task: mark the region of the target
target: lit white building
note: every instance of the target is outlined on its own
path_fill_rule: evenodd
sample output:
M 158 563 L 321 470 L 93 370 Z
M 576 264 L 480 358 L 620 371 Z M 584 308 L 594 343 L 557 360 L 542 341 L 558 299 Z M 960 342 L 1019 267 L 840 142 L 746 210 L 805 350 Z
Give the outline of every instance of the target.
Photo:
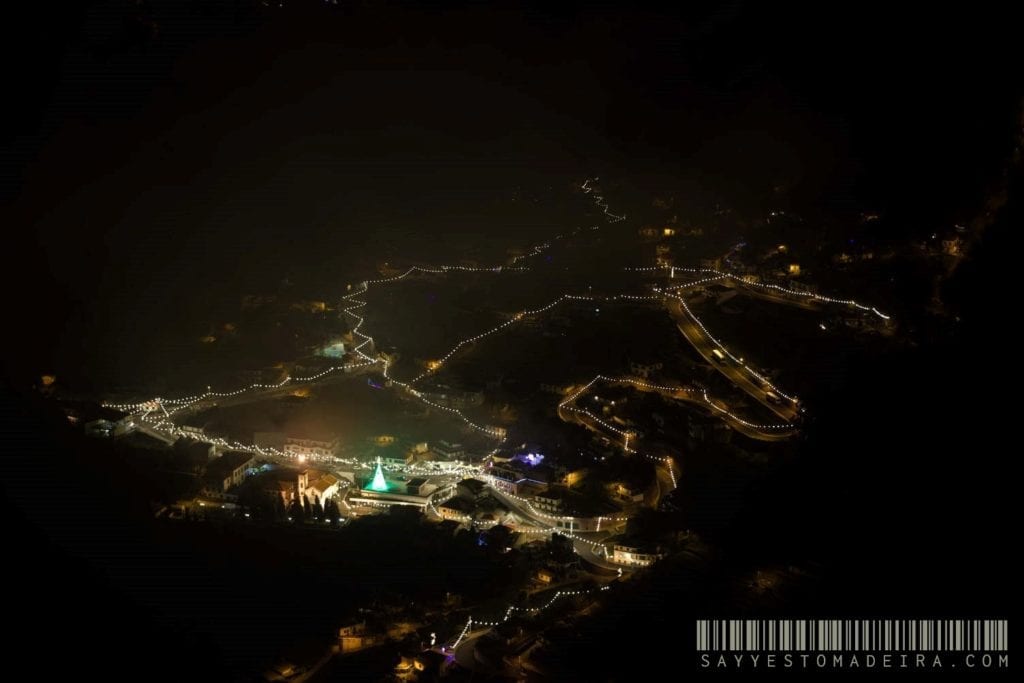
M 611 562 L 630 566 L 649 566 L 658 560 L 664 558 L 666 555 L 663 550 L 659 547 L 624 542 L 613 545 L 613 552 L 609 559 Z
M 339 480 L 333 475 L 329 473 L 315 473 L 320 476 L 306 478 L 308 483 L 304 493 L 311 502 L 319 499 L 321 503 L 329 498 L 333 497 L 338 493 L 340 486 Z
M 263 483 L 263 489 L 270 494 L 281 498 L 285 506 L 296 500 L 301 501 L 305 496 L 312 504 L 318 497 L 321 503 L 328 499 L 337 495 L 341 487 L 340 480 L 333 474 L 317 470 L 296 470 L 288 468 L 284 468 L 262 475 Z
M 467 522 L 472 518 L 472 514 L 474 510 L 474 505 L 466 500 L 455 497 L 435 507 L 443 520 L 452 520 L 460 522 Z
M 286 454 L 299 460 L 319 460 L 334 457 L 340 441 L 337 437 L 327 440 L 289 437 L 285 439 L 283 450 Z
M 242 483 L 245 477 L 246 471 L 254 465 L 254 458 L 252 454 L 240 451 L 228 451 L 208 465 L 206 475 L 208 489 L 216 493 L 223 493 Z
M 462 458 L 466 455 L 464 448 L 461 444 L 449 442 L 444 440 L 440 440 L 432 446 L 431 450 L 438 456 L 438 460 L 449 461 L 454 461 Z
M 538 493 L 532 497 L 532 503 L 534 507 L 546 513 L 556 515 L 561 515 L 564 508 L 564 499 L 560 492 L 556 490 L 549 490 Z

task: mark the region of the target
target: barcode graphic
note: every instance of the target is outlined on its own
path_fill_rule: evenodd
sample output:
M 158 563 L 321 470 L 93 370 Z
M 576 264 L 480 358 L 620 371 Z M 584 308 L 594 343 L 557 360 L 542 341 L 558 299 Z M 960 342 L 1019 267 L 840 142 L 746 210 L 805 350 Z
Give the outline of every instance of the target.
M 972 620 L 956 619 L 934 620 L 696 620 L 696 651 L 769 652 L 781 651 L 908 652 L 1008 651 L 1008 620 Z

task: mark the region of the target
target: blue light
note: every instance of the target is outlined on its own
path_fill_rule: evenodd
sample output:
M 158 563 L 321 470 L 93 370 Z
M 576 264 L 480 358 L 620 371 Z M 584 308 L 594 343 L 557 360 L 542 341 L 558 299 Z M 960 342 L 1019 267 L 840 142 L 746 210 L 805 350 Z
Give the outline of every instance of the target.
M 545 456 L 539 453 L 527 453 L 518 455 L 513 458 L 532 467 L 538 465 L 544 460 Z
M 337 342 L 328 345 L 319 350 L 319 355 L 330 358 L 340 359 L 344 357 L 345 353 L 345 350 L 343 342 Z

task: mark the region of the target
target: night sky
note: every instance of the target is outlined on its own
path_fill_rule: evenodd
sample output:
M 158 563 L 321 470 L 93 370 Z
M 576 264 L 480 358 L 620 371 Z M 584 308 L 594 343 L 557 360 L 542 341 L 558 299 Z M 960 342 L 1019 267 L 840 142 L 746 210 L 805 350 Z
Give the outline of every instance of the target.
M 11 72 L 3 172 L 4 223 L 33 284 L 12 302 L 27 325 L 7 359 L 30 378 L 47 371 L 81 385 L 130 385 L 124 364 L 140 368 L 176 330 L 192 329 L 246 292 L 270 288 L 286 277 L 315 292 L 335 294 L 343 276 L 386 245 L 412 234 L 437 236 L 439 256 L 466 232 L 516 243 L 510 227 L 477 220 L 510 185 L 569 181 L 603 173 L 619 182 L 693 182 L 695 201 L 743 205 L 775 188 L 822 213 L 885 208 L 907 231 L 966 212 L 1002 166 L 1014 122 L 1015 89 L 1004 73 L 1013 59 L 1008 25 L 992 13 L 945 11 L 913 13 L 862 3 L 790 9 L 748 4 L 694 5 L 672 11 L 587 3 L 549 8 L 546 3 L 459 4 L 429 10 L 401 2 L 340 3 L 294 2 L 283 8 L 219 2 L 107 2 L 55 13 L 29 2 L 8 25 L 16 32 L 4 47 Z

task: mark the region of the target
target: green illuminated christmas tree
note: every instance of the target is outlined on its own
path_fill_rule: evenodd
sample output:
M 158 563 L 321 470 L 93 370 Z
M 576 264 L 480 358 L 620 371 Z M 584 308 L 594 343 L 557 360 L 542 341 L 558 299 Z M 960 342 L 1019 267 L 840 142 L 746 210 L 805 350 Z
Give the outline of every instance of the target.
M 379 457 L 377 460 L 376 471 L 368 489 L 378 492 L 385 492 L 389 489 L 382 470 L 382 465 Z

